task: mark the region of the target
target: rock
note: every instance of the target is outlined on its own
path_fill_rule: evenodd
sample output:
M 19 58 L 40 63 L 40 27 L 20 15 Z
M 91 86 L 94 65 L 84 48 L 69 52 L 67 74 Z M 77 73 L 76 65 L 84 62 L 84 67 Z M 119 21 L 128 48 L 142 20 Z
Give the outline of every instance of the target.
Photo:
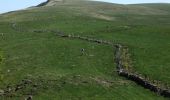
M 10 70 L 7 70 L 8 73 L 10 73 Z
M 72 67 L 75 67 L 77 65 L 72 65 Z
M 3 95 L 5 93 L 3 89 L 2 91 L 0 88 L 0 95 Z
M 95 56 L 91 54 L 91 55 L 88 56 L 93 57 Z
M 23 84 L 28 84 L 32 83 L 32 80 L 31 80 L 26 79 L 22 80 Z
M 11 86 L 10 88 L 9 86 L 7 89 L 8 92 L 11 92 L 12 90 Z
M 71 38 L 72 37 L 69 33 L 68 37 Z

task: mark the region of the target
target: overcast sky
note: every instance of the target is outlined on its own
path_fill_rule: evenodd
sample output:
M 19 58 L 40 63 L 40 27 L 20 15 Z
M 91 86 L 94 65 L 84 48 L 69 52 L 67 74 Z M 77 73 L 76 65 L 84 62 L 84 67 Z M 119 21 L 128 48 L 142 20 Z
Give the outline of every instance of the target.
M 0 0 L 0 13 L 2 13 L 15 10 L 26 8 L 32 6 L 34 6 L 42 2 L 47 1 L 45 0 Z M 97 1 L 111 2 L 114 3 L 127 4 L 136 3 L 170 3 L 170 0 L 94 0 Z

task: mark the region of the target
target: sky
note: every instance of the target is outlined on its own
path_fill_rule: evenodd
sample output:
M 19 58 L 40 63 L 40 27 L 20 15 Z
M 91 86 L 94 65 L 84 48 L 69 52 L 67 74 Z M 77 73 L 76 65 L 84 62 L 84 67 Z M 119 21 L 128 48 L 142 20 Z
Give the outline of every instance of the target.
M 3 13 L 16 10 L 23 9 L 28 7 L 37 5 L 41 3 L 42 2 L 46 1 L 47 0 L 0 0 L 0 13 Z M 96 1 L 100 1 L 109 2 L 123 4 L 127 4 L 142 3 L 170 3 L 170 0 L 93 0 Z
M 170 0 L 93 0 L 96 1 L 101 1 L 114 3 L 125 4 L 130 4 L 143 3 L 170 3 Z
M 45 0 L 0 0 L 0 13 L 3 13 L 16 10 L 27 8 L 31 6 L 34 6 L 40 4 L 42 2 L 47 1 Z

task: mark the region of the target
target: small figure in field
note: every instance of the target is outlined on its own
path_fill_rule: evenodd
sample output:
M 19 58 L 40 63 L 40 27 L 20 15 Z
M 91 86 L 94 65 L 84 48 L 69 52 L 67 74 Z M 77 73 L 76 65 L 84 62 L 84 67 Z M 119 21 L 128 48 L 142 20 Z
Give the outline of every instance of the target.
M 33 96 L 32 98 L 32 95 L 31 95 L 24 100 L 32 100 Z
M 85 49 L 83 47 L 81 50 L 81 55 L 84 55 L 85 53 Z

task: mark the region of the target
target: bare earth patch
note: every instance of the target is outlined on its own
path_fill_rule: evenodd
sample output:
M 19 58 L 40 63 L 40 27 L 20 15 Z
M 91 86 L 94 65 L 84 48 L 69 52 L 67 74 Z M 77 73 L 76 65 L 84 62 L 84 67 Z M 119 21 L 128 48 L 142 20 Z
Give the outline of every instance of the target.
M 105 20 L 110 21 L 116 20 L 114 19 L 116 18 L 109 16 L 105 15 L 96 13 L 90 13 L 91 16 L 96 18 Z

